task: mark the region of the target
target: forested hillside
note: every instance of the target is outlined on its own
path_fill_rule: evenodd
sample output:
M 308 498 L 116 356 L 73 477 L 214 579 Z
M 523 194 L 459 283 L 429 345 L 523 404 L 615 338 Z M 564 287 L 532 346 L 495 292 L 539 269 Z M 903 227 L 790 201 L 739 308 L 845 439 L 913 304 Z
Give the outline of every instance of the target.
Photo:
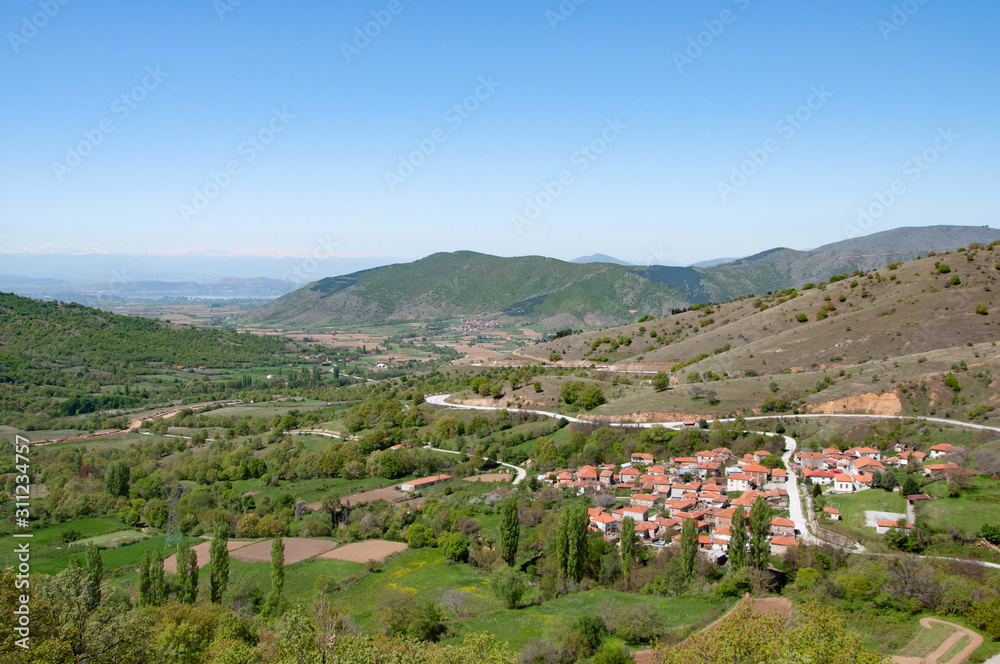
M 211 368 L 237 369 L 276 363 L 286 351 L 285 341 L 279 338 L 178 326 L 152 320 L 118 315 L 71 303 L 37 301 L 10 294 L 0 294 L 0 393 L 3 397 L 0 409 L 0 423 L 28 423 L 22 418 L 67 415 L 109 408 L 140 406 L 151 394 L 141 386 L 144 376 L 177 366 L 203 366 Z M 114 393 L 101 392 L 108 385 L 120 386 Z M 67 411 L 66 404 L 83 404 Z

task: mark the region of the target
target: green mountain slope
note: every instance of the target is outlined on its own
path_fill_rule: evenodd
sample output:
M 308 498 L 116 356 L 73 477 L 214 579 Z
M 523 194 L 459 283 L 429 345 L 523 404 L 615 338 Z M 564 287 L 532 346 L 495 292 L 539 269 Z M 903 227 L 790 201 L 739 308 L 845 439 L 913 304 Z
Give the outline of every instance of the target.
M 121 389 L 125 385 L 143 385 L 146 376 L 172 369 L 175 365 L 238 368 L 275 364 L 286 351 L 284 339 L 172 325 L 149 319 L 117 315 L 73 303 L 37 301 L 7 293 L 0 293 L 0 423 L 19 422 L 30 414 L 45 412 L 50 416 L 75 414 L 75 410 L 60 406 L 85 400 L 87 410 L 135 406 L 156 395 L 143 390 L 142 398 Z M 112 393 L 103 389 L 108 385 L 118 386 Z
M 347 321 L 416 320 L 441 317 L 503 315 L 549 327 L 618 325 L 642 315 L 660 316 L 695 303 L 729 300 L 740 296 L 795 287 L 811 281 L 824 281 L 834 274 L 880 268 L 892 263 L 911 259 L 928 250 L 949 250 L 975 242 L 988 243 L 1000 238 L 1000 231 L 983 227 L 937 226 L 894 230 L 832 244 L 809 252 L 778 248 L 734 262 L 706 268 L 655 266 L 628 266 L 605 263 L 578 264 L 537 256 L 504 258 L 471 252 L 439 253 L 410 263 L 388 266 L 318 281 L 276 300 L 253 314 L 256 321 L 272 324 L 311 326 Z

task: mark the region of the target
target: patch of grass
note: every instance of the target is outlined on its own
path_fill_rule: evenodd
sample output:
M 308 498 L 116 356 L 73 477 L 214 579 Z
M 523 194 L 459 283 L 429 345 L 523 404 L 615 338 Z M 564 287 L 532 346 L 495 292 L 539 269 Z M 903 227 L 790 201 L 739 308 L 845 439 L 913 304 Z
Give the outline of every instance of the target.
M 961 496 L 948 499 L 946 481 L 935 482 L 926 486 L 925 491 L 935 499 L 925 502 L 920 508 L 932 526 L 943 528 L 955 527 L 970 535 L 975 533 L 987 522 L 995 522 L 1000 511 L 1000 481 L 982 477 L 977 477 L 972 488 L 963 491 Z
M 99 549 L 106 550 L 110 550 L 117 549 L 134 544 L 148 538 L 148 536 L 140 532 L 132 530 L 123 530 L 96 536 L 75 541 L 70 544 L 71 549 L 81 549 L 93 542 Z
M 865 527 L 865 511 L 872 511 L 906 513 L 906 500 L 899 495 L 878 489 L 870 489 L 852 494 L 824 494 L 825 505 L 829 507 L 838 507 L 842 516 L 839 522 L 824 522 L 824 527 L 840 532 L 858 541 L 881 540 L 882 536 L 877 534 L 874 528 Z
M 938 659 L 938 661 L 946 664 L 951 662 L 954 657 L 963 649 L 971 643 L 971 638 L 967 635 L 960 638 L 943 656 Z
M 899 651 L 899 655 L 905 657 L 925 657 L 936 649 L 949 637 L 955 633 L 955 629 L 949 625 L 933 622 L 930 629 L 919 626 L 912 641 Z M 950 658 L 946 658 L 940 661 L 947 662 Z
M 729 606 L 713 603 L 704 598 L 667 598 L 630 594 L 606 590 L 593 590 L 566 596 L 518 610 L 502 610 L 461 619 L 456 639 L 460 639 L 465 633 L 486 631 L 511 645 L 512 649 L 519 650 L 529 642 L 544 635 L 550 622 L 562 619 L 575 620 L 580 617 L 594 615 L 601 604 L 608 601 L 616 601 L 624 605 L 640 604 L 649 611 L 660 613 L 667 629 L 675 629 L 695 624 L 715 613 L 721 615 Z
M 409 549 L 387 562 L 382 571 L 368 576 L 356 585 L 337 595 L 335 599 L 343 606 L 346 611 L 367 627 L 381 595 L 388 589 L 415 593 L 422 599 L 438 600 L 444 591 L 454 588 L 461 589 L 470 595 L 470 610 L 476 613 L 498 610 L 501 605 L 488 591 L 486 575 L 470 565 L 460 563 L 451 564 L 438 549 Z
M 289 600 L 309 599 L 313 597 L 315 581 L 320 575 L 325 575 L 339 582 L 357 573 L 364 568 L 363 564 L 347 561 L 311 558 L 285 567 L 285 595 Z M 230 564 L 230 582 L 236 578 L 250 577 L 266 593 L 271 588 L 270 562 L 259 562 L 249 563 L 231 559 Z M 335 593 L 331 599 L 340 600 L 341 593 Z

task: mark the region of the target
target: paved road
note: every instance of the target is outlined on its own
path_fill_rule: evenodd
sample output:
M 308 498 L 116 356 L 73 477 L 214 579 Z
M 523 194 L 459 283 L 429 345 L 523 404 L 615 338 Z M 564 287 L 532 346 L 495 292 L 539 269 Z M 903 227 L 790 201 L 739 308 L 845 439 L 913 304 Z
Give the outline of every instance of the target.
M 497 464 L 511 469 L 516 472 L 516 476 L 512 484 L 515 485 L 519 484 L 526 479 L 527 473 L 526 469 L 514 465 L 496 461 Z M 433 451 L 450 454 L 466 456 L 464 452 L 435 448 L 427 444 L 424 448 Z M 483 457 L 484 460 L 489 461 L 488 457 Z

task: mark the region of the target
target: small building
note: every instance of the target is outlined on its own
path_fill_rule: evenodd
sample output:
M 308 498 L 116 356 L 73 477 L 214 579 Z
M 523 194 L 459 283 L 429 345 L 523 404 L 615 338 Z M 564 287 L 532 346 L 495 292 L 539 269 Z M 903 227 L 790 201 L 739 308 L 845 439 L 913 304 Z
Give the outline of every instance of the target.
M 408 493 L 412 493 L 424 488 L 452 479 L 452 477 L 448 475 L 438 475 L 401 483 L 399 486 L 400 490 Z
M 829 507 L 825 507 L 823 510 L 824 514 L 831 520 L 836 521 L 840 521 L 840 513 L 838 508 Z
M 631 464 L 651 466 L 654 465 L 654 455 L 647 453 L 633 453 L 631 456 Z
M 773 537 L 771 540 L 771 552 L 776 555 L 783 555 L 790 549 L 798 548 L 799 544 L 798 540 L 793 537 Z

